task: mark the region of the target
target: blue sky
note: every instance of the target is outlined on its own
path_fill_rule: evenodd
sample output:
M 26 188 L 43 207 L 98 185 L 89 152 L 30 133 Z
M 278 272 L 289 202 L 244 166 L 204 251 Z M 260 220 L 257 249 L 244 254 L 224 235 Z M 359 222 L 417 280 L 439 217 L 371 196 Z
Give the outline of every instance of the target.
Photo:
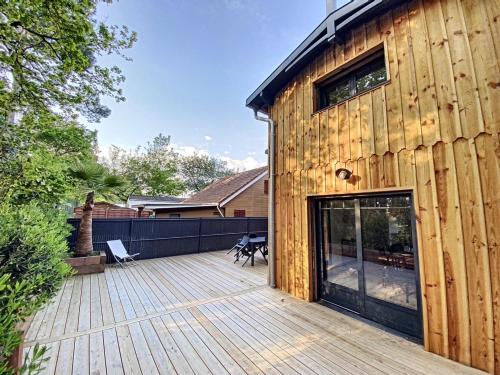
M 264 154 L 267 144 L 265 125 L 254 120 L 251 112 L 244 104 L 247 97 L 274 69 L 325 17 L 325 0 L 119 0 L 110 5 L 99 5 L 98 17 L 111 24 L 125 24 L 138 33 L 138 43 L 127 53 L 134 61 L 128 62 L 116 57 L 102 57 L 101 64 L 116 64 L 121 67 L 127 79 L 123 87 L 127 102 L 121 103 L 105 100 L 112 110 L 110 117 L 91 127 L 97 128 L 100 147 L 104 154 L 111 144 L 132 149 L 161 133 L 171 136 L 176 148 L 185 154 L 197 150 L 226 159 L 230 166 L 242 169 L 263 165 L 266 159 Z

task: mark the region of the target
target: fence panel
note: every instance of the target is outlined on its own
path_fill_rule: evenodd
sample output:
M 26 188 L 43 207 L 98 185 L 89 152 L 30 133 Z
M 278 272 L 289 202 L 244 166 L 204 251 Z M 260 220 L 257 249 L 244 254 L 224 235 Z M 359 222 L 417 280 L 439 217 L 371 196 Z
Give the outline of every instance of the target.
M 94 251 L 106 251 L 108 264 L 114 261 L 109 251 L 106 241 L 120 239 L 131 254 L 140 253 L 137 259 L 148 259 L 226 249 L 231 248 L 237 240 L 245 233 L 254 233 L 261 236 L 267 236 L 267 218 L 204 218 L 182 219 L 150 219 L 127 218 L 123 219 L 93 219 L 93 239 Z M 70 248 L 74 248 L 80 224 L 80 219 L 69 219 L 68 223 L 75 227 L 68 241 Z

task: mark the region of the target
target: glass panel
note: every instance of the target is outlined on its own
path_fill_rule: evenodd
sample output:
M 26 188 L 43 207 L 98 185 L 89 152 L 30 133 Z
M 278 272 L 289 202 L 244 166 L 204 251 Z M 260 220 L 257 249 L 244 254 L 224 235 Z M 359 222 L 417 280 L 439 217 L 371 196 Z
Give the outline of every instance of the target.
M 331 200 L 333 201 L 323 202 L 321 207 L 322 215 L 322 232 L 323 254 L 324 261 L 323 270 L 323 280 L 356 290 L 358 290 L 358 273 L 356 243 L 354 200 Z
M 326 88 L 324 94 L 326 97 L 326 101 L 325 106 L 329 106 L 334 105 L 351 97 L 349 81 L 347 80 L 336 83 L 331 86 Z
M 416 279 L 415 268 L 415 260 L 412 237 L 411 216 L 411 204 L 410 197 L 404 196 L 394 197 L 373 197 L 360 199 L 361 211 L 361 226 L 364 274 L 366 294 L 373 297 L 413 309 L 417 309 Z
M 356 92 L 359 93 L 367 90 L 377 85 L 386 81 L 386 72 L 385 63 L 383 59 L 380 61 L 378 61 L 367 68 L 361 71 L 356 74 Z

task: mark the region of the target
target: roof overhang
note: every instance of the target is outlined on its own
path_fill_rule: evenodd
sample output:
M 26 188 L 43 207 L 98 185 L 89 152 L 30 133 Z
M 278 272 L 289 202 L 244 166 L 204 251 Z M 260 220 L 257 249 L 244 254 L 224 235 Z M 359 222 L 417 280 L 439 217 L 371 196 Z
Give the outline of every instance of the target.
M 246 106 L 259 111 L 267 112 L 267 107 L 273 104 L 274 99 L 277 93 L 304 67 L 315 57 L 324 50 L 325 46 L 339 39 L 341 40 L 345 31 L 358 24 L 385 11 L 389 8 L 406 0 L 354 0 L 329 14 L 323 22 L 300 44 L 246 100 Z
M 171 210 L 188 209 L 207 208 L 216 207 L 219 205 L 216 203 L 201 203 L 199 204 L 171 204 L 167 205 L 163 204 L 162 206 L 161 204 L 155 205 L 147 205 L 143 206 L 147 209 L 154 210 Z

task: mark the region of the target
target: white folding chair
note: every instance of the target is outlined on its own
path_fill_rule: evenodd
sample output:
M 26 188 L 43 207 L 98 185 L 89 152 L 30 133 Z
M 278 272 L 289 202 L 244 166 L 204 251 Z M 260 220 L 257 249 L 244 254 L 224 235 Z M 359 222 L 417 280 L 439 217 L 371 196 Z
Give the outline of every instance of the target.
M 134 257 L 135 257 L 141 253 L 138 253 L 130 255 L 125 248 L 121 240 L 110 240 L 112 241 L 107 241 L 107 243 L 117 263 L 123 268 L 127 261 L 131 261 L 133 262 L 135 261 Z

